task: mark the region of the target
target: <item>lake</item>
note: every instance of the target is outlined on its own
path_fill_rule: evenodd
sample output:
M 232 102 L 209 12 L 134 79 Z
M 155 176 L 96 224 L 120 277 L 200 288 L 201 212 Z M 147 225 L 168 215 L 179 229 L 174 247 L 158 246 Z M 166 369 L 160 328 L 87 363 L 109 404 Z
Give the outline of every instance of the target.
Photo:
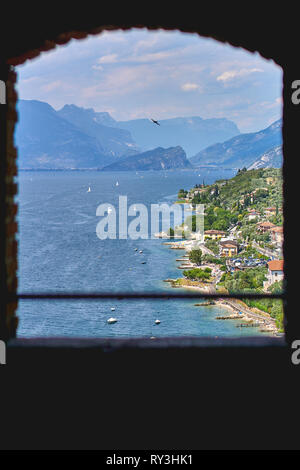
M 19 186 L 18 202 L 19 206 L 18 222 L 19 226 L 19 292 L 88 292 L 127 291 L 131 292 L 154 291 L 166 292 L 170 288 L 164 279 L 180 277 L 182 273 L 177 267 L 181 251 L 171 250 L 158 239 L 100 240 L 96 234 L 96 227 L 99 221 L 95 211 L 100 203 L 110 203 L 117 207 L 119 195 L 128 196 L 128 205 L 142 203 L 148 207 L 154 203 L 173 203 L 180 188 L 189 189 L 196 184 L 211 183 L 221 178 L 234 176 L 234 171 L 194 170 L 131 172 L 69 171 L 21 171 L 18 178 Z M 93 337 L 207 336 L 240 336 L 261 334 L 257 328 L 236 328 L 237 322 L 233 320 L 228 321 L 216 320 L 216 316 L 227 312 L 218 306 L 195 307 L 196 300 L 154 300 L 56 301 L 46 300 L 40 301 L 24 300 L 19 302 L 18 312 L 19 320 L 18 337 L 60 336 Z M 107 319 L 112 316 L 119 320 L 114 324 L 108 324 Z M 155 326 L 156 318 L 162 322 Z

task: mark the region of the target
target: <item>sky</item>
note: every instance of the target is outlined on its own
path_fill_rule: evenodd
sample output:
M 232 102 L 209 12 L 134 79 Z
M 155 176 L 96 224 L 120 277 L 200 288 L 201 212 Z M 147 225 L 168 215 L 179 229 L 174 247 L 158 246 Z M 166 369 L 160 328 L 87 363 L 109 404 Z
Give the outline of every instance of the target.
M 199 116 L 203 118 L 226 118 L 234 121 L 242 132 L 253 132 L 263 129 L 282 116 L 282 69 L 273 62 L 262 58 L 258 53 L 253 53 L 194 34 L 159 30 L 134 29 L 127 31 L 107 31 L 99 35 L 82 40 L 73 40 L 66 45 L 44 53 L 37 58 L 17 67 L 18 77 L 17 87 L 20 99 L 33 99 L 46 102 L 58 110 L 66 104 L 71 104 L 100 111 L 107 111 L 117 121 L 144 118 L 165 119 L 169 118 Z

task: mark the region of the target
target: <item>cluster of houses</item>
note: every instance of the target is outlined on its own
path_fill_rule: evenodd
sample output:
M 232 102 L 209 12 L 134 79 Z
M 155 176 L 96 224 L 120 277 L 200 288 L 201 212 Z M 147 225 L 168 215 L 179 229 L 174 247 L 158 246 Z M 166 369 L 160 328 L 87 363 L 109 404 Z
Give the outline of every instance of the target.
M 268 218 L 276 215 L 277 211 L 281 213 L 282 212 L 282 208 L 270 207 L 266 207 L 263 212 L 264 216 Z M 248 209 L 249 212 L 248 219 L 251 215 L 253 219 L 261 216 L 261 213 L 257 211 L 254 209 Z
M 283 227 L 281 226 L 277 226 L 272 223 L 269 221 L 265 221 L 257 224 L 257 228 L 258 232 L 265 233 L 269 233 L 271 238 L 271 240 L 279 249 L 282 245 L 283 241 Z
M 257 228 L 258 232 L 263 233 L 269 233 L 271 238 L 271 242 L 275 245 L 276 248 L 281 249 L 283 242 L 283 226 L 277 226 L 268 220 L 263 220 L 265 221 L 257 222 Z M 264 211 L 264 217 L 269 218 L 275 216 L 277 212 L 282 212 L 282 208 L 271 207 L 267 207 Z M 247 217 L 249 221 L 257 219 L 258 221 L 261 216 L 261 213 L 254 209 L 249 209 Z
M 255 260 L 251 260 L 252 265 L 242 263 L 241 260 L 234 260 L 235 256 L 238 254 L 239 248 L 238 242 L 234 238 L 232 234 L 226 239 L 226 232 L 219 230 L 206 230 L 204 233 L 204 238 L 205 240 L 209 239 L 217 241 L 219 246 L 219 255 L 227 258 L 231 258 L 233 262 L 229 263 L 231 270 L 235 270 L 248 267 L 253 267 L 262 265 L 261 260 Z M 264 220 L 256 223 L 258 233 L 269 233 L 274 247 L 280 251 L 283 243 L 283 226 L 277 226 L 268 220 Z M 267 264 L 268 270 L 267 279 L 264 283 L 264 289 L 267 289 L 275 282 L 283 280 L 283 259 L 274 259 L 262 263 Z M 259 219 L 262 215 L 254 209 L 249 209 L 248 221 L 249 220 Z M 264 210 L 265 219 L 276 214 L 278 210 L 274 207 L 269 207 Z
M 191 202 L 194 196 L 199 194 L 207 190 L 204 183 L 200 185 L 196 185 L 192 190 L 188 192 L 186 198 L 185 197 L 186 202 Z
M 257 223 L 257 231 L 262 234 L 266 233 L 270 234 L 271 241 L 277 250 L 281 252 L 283 241 L 283 226 L 277 226 L 268 220 L 265 220 Z M 283 259 L 274 259 L 267 262 L 268 269 L 267 279 L 264 283 L 264 289 L 268 289 L 271 285 L 278 281 L 282 281 L 284 276 L 283 267 Z M 267 207 L 264 211 L 264 217 L 269 218 L 275 216 L 277 212 L 282 212 L 282 208 L 271 207 Z M 249 218 L 252 216 L 253 219 L 261 215 L 252 209 L 250 212 Z M 268 184 L 272 184 L 272 181 L 269 181 Z
M 227 257 L 232 257 L 236 255 L 237 255 L 239 247 L 237 241 L 231 238 L 225 238 L 226 236 L 226 232 L 218 230 L 206 230 L 204 233 L 204 240 L 211 239 L 219 242 L 220 253 L 220 256 Z
M 280 257 L 281 250 L 283 242 L 283 226 L 277 226 L 268 220 L 283 211 L 281 208 L 271 207 L 267 207 L 261 212 L 255 209 L 249 207 L 247 217 L 248 221 L 256 221 L 257 233 L 269 233 L 274 249 L 273 253 L 277 252 L 276 256 Z M 235 266 L 234 259 L 238 254 L 239 250 L 239 246 L 232 231 L 228 236 L 225 231 L 212 229 L 204 231 L 204 241 L 210 239 L 218 242 L 220 256 L 232 259 L 231 265 L 233 269 L 241 269 L 240 262 L 241 261 L 237 260 L 238 266 Z M 265 281 L 264 286 L 266 289 L 275 282 L 283 280 L 283 260 L 279 259 L 273 259 L 266 263 L 264 260 L 264 265 L 267 264 L 268 268 L 267 281 Z M 207 189 L 203 183 L 194 188 L 186 195 L 185 202 L 190 202 L 194 195 L 204 192 Z M 258 188 L 253 191 L 243 196 L 239 201 L 242 206 L 245 205 L 246 197 L 251 204 L 254 204 L 255 193 L 262 189 L 268 191 L 268 188 Z M 274 185 L 274 177 L 267 177 L 266 182 L 267 186 Z M 243 267 L 255 267 L 254 260 L 250 260 L 252 264 Z M 259 266 L 262 260 L 257 260 Z

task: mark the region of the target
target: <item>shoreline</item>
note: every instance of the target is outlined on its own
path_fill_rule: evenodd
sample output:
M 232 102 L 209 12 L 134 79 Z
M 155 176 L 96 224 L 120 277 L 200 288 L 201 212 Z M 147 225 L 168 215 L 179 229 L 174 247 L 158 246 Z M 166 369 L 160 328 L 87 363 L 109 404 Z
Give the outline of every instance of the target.
M 239 318 L 246 323 L 256 323 L 260 325 L 260 332 L 269 332 L 274 334 L 278 334 L 279 330 L 276 325 L 275 321 L 269 316 L 267 316 L 266 312 L 260 311 L 260 316 L 265 316 L 265 319 L 259 318 L 255 318 L 251 317 L 251 313 L 255 315 L 254 311 L 248 314 L 244 312 L 237 315 L 238 307 L 233 307 L 225 302 L 225 301 L 220 299 L 216 299 L 216 305 L 217 305 L 232 312 L 228 317 L 223 319 L 235 319 Z M 245 303 L 245 308 L 250 309 Z
M 255 311 L 242 302 L 239 309 L 237 304 L 231 305 L 224 299 L 214 299 L 214 305 L 219 307 L 232 313 L 225 316 L 219 317 L 220 320 L 235 320 L 239 319 L 242 321 L 241 325 L 250 327 L 253 324 L 257 324 L 257 327 L 261 333 L 269 333 L 273 335 L 279 334 L 279 330 L 273 318 L 268 314 L 255 308 Z M 178 278 L 176 279 L 167 279 L 163 281 L 170 283 L 172 288 L 178 288 L 198 290 L 203 293 L 208 294 L 212 288 L 216 293 L 216 288 L 214 284 L 211 284 L 207 286 L 192 285 L 188 285 L 189 282 L 197 282 L 195 281 L 189 281 L 184 278 Z M 182 256 L 188 256 L 188 247 L 182 242 L 180 248 L 180 249 L 184 249 L 187 254 Z M 164 245 L 169 245 L 169 249 L 174 249 L 173 244 L 178 246 L 178 243 L 174 242 L 168 242 Z M 179 285 L 176 285 L 177 281 Z

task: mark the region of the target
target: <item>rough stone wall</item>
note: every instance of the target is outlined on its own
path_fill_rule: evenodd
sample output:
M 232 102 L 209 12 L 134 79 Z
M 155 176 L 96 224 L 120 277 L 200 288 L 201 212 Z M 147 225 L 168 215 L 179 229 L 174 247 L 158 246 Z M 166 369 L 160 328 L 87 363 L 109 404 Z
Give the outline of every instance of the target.
M 65 44 L 73 38 L 82 39 L 92 34 L 99 34 L 102 30 L 117 29 L 129 29 L 133 27 L 147 27 L 151 29 L 175 29 L 183 31 L 195 32 L 204 36 L 211 37 L 223 42 L 227 41 L 233 45 L 244 47 L 251 51 L 259 50 L 264 57 L 272 57 L 278 64 L 283 65 L 285 57 L 282 38 L 277 34 L 277 30 L 272 23 L 272 34 L 266 34 L 265 23 L 262 17 L 260 23 L 256 18 L 256 28 L 241 29 L 237 22 L 233 25 L 222 20 L 219 24 L 215 17 L 198 20 L 193 24 L 192 18 L 182 18 L 181 14 L 177 17 L 172 13 L 172 20 L 151 21 L 147 15 L 143 19 L 126 24 L 121 18 L 116 18 L 114 13 L 106 18 L 99 21 L 89 13 L 88 21 L 84 16 L 84 10 L 77 16 L 73 13 L 67 20 L 62 15 L 52 23 L 43 17 L 38 23 L 31 19 L 31 29 L 19 14 L 20 22 L 13 31 L 5 32 L 5 27 L 0 34 L 6 34 L 4 56 L 9 67 L 6 79 L 7 112 L 6 127 L 6 153 L 4 165 L 1 164 L 1 176 L 4 186 L 0 190 L 4 195 L 2 202 L 5 225 L 5 229 L 0 231 L 6 234 L 6 239 L 2 242 L 1 255 L 4 254 L 4 268 L 1 273 L 4 277 L 3 286 L 6 293 L 14 295 L 17 289 L 17 243 L 16 239 L 17 227 L 16 219 L 17 209 L 14 199 L 17 189 L 14 179 L 17 173 L 17 167 L 16 163 L 17 151 L 13 144 L 14 130 L 17 119 L 17 115 L 15 107 L 17 99 L 15 88 L 16 76 L 12 66 L 19 64 L 38 56 L 42 52 L 52 49 L 59 45 Z M 15 337 L 18 320 L 16 316 L 17 302 L 13 300 L 7 303 L 2 299 L 0 315 L 0 338 Z M 296 67 L 291 79 L 298 78 L 298 67 Z M 290 36 L 286 42 L 293 42 Z M 15 44 L 10 40 L 13 36 L 15 40 Z
M 6 293 L 13 295 L 17 289 L 17 243 L 16 236 L 18 228 L 16 220 L 17 210 L 17 205 L 14 200 L 17 190 L 17 183 L 14 181 L 17 174 L 17 151 L 14 145 L 14 130 L 17 119 L 17 113 L 15 108 L 17 99 L 17 94 L 15 90 L 16 77 L 16 73 L 10 69 L 8 73 L 6 84 L 6 100 L 7 104 L 6 123 L 6 133 L 7 137 L 6 144 L 6 153 L 5 200 L 4 215 L 5 213 L 5 229 L 6 233 L 5 244 L 5 260 L 6 282 Z M 16 316 L 17 301 L 8 301 L 6 305 L 5 317 L 6 321 L 5 327 L 6 331 L 4 335 L 10 338 L 15 336 L 18 320 Z

